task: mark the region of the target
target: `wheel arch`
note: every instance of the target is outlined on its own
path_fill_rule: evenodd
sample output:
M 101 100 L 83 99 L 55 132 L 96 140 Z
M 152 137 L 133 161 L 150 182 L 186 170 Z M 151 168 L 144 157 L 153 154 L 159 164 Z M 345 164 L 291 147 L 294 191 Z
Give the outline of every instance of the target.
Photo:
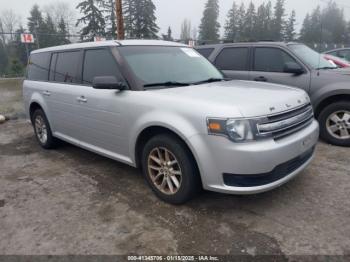
M 191 146 L 183 135 L 167 127 L 160 125 L 153 125 L 151 126 L 145 127 L 138 135 L 136 140 L 134 154 L 135 159 L 135 163 L 137 167 L 140 167 L 141 163 L 142 150 L 146 143 L 153 137 L 157 135 L 163 134 L 167 134 L 173 136 L 182 141 L 191 155 L 195 161 L 196 166 L 199 171 L 196 157 Z
M 333 103 L 343 101 L 348 101 L 350 104 L 350 93 L 341 93 L 339 94 L 334 94 L 327 97 L 326 97 L 318 103 L 317 104 L 315 108 L 315 117 L 318 118 L 323 109 L 327 107 L 329 105 Z
M 44 111 L 43 107 L 38 103 L 38 102 L 34 101 L 30 104 L 29 109 L 29 114 L 30 120 L 33 124 L 33 120 L 32 117 L 33 115 L 36 110 L 40 109 Z

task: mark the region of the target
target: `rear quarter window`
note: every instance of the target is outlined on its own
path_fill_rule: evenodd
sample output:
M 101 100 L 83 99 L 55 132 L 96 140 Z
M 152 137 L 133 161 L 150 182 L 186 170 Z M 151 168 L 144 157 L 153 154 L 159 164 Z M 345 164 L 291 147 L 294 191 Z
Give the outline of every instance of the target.
M 50 63 L 51 53 L 47 52 L 45 53 L 39 53 L 31 54 L 29 61 L 27 77 L 28 80 L 41 81 L 48 81 L 49 73 L 49 65 Z
M 215 65 L 221 70 L 228 70 L 243 71 L 247 71 L 248 69 L 248 56 L 249 52 L 248 48 L 244 47 L 235 47 L 231 48 L 224 48 L 217 57 L 215 61 Z
M 209 56 L 213 53 L 214 49 L 215 48 L 204 48 L 202 49 L 197 49 L 195 50 L 203 56 L 207 58 L 209 58 Z

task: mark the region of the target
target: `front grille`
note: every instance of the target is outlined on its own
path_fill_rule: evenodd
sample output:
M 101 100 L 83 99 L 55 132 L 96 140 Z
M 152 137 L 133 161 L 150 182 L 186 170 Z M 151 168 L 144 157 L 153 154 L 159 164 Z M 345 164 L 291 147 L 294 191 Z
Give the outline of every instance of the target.
M 257 129 L 260 136 L 272 136 L 276 140 L 281 139 L 287 136 L 299 131 L 307 126 L 311 124 L 314 118 L 313 110 L 311 104 L 309 104 L 291 111 L 276 115 L 270 116 L 262 123 L 257 123 Z
M 315 149 L 314 147 L 303 154 L 291 160 L 279 165 L 272 171 L 267 173 L 250 175 L 223 174 L 224 183 L 228 186 L 243 187 L 250 187 L 261 186 L 269 184 L 284 178 L 290 174 L 295 171 L 303 165 L 309 160 L 310 160 L 313 155 Z

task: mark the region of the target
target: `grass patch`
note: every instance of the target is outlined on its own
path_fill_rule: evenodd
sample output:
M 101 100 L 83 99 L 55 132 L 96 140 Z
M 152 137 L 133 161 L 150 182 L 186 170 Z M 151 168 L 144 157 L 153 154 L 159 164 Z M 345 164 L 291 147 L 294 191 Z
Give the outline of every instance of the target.
M 23 101 L 22 90 L 22 86 L 23 80 L 19 80 L 11 79 L 9 80 L 0 80 L 0 114 L 11 117 L 15 115 L 22 114 L 23 114 L 24 110 Z

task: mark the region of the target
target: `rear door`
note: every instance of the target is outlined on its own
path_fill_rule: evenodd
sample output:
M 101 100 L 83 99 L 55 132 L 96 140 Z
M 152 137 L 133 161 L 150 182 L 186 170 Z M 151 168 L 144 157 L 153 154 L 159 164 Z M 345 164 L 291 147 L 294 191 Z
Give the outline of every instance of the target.
M 214 61 L 214 65 L 225 74 L 226 77 L 233 79 L 245 80 L 249 80 L 249 47 L 224 47 L 219 53 L 216 57 Z
M 77 140 L 72 142 L 78 143 L 80 130 L 79 120 L 79 107 L 76 99 L 80 93 L 79 89 L 81 88 L 80 84 L 79 71 L 81 70 L 82 50 L 68 50 L 70 51 L 57 52 L 52 55 L 49 79 L 51 84 L 50 104 L 52 116 L 52 123 L 54 134 L 57 136 L 71 140 Z
M 310 84 L 310 73 L 308 69 L 299 62 L 290 54 L 284 50 L 278 47 L 255 47 L 254 50 L 252 60 L 252 70 L 250 73 L 250 80 L 255 81 L 268 82 L 280 84 L 297 87 L 308 91 Z M 296 75 L 291 73 L 285 73 L 284 71 L 286 63 L 296 63 L 305 69 L 305 73 L 300 75 Z

